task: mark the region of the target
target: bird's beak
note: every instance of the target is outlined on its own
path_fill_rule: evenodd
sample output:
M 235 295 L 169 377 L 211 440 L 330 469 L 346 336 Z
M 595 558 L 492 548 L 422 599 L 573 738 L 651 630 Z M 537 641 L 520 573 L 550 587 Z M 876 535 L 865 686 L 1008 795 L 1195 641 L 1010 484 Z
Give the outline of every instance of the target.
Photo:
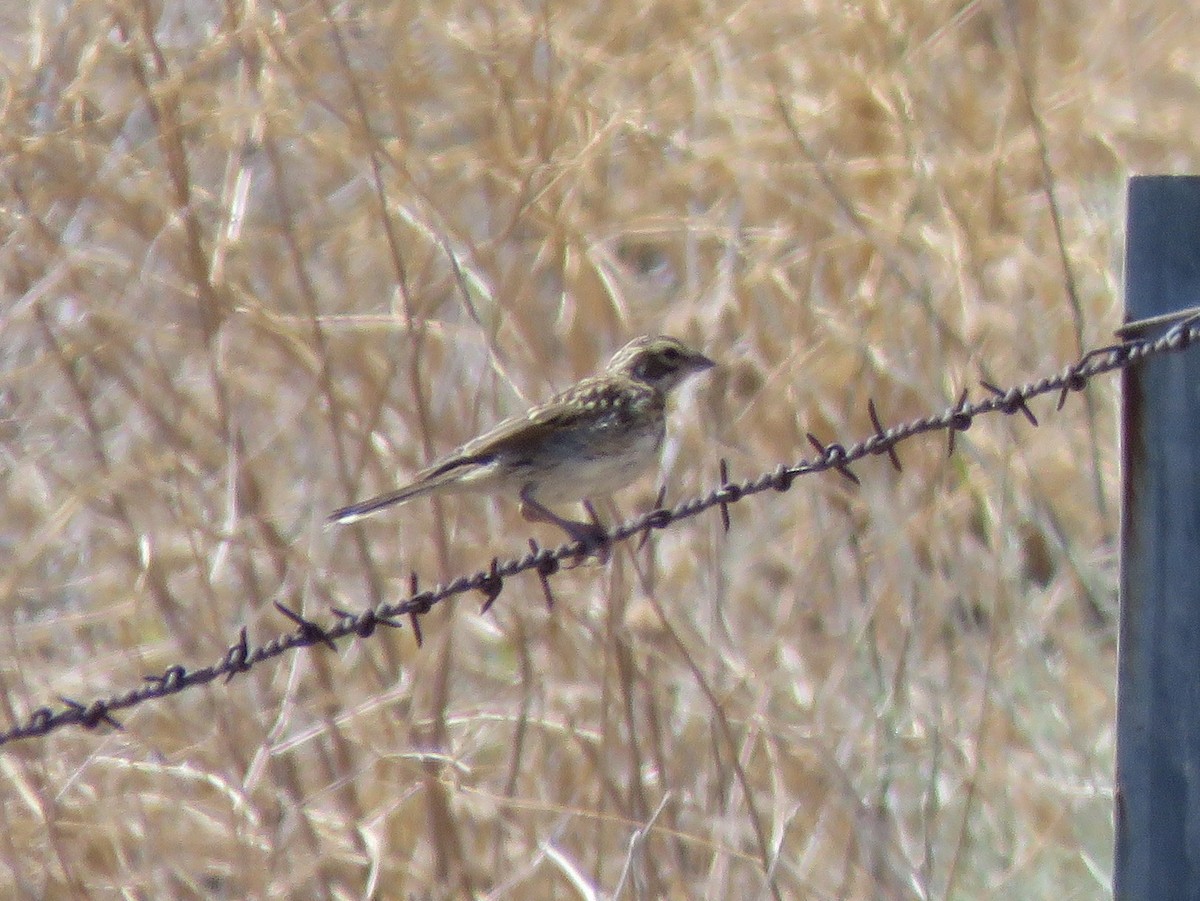
M 690 360 L 690 367 L 693 372 L 702 372 L 717 366 L 713 360 L 698 352 L 691 355 Z

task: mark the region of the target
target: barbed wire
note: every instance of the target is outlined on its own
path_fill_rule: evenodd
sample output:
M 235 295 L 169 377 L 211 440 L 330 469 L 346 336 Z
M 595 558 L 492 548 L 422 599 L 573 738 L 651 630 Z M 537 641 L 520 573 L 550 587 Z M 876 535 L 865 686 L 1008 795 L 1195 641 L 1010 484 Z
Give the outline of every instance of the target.
M 275 607 L 297 626 L 259 646 L 251 644 L 245 626 L 219 662 L 193 670 L 175 664 L 159 674 L 144 677 L 144 684 L 120 694 L 83 703 L 60 695 L 61 707 L 43 706 L 33 711 L 24 721 L 0 733 L 0 746 L 22 739 L 39 737 L 70 724 L 92 729 L 102 724 L 122 728 L 113 713 L 223 678 L 227 682 L 256 665 L 293 650 L 320 644 L 335 650 L 337 640 L 351 636 L 368 639 L 379 627 L 401 628 L 406 617 L 421 642 L 419 617 L 444 600 L 475 591 L 484 596 L 481 612 L 486 612 L 502 593 L 507 578 L 527 572 L 537 573 L 548 606 L 554 605 L 550 581 L 564 563 L 598 551 L 606 554 L 611 546 L 641 535 L 644 542 L 652 532 L 718 507 L 725 530 L 729 530 L 729 505 L 766 491 L 788 491 L 797 477 L 833 470 L 856 484 L 860 481 L 849 466 L 870 456 L 886 455 L 897 470 L 901 468 L 896 446 L 924 433 L 947 431 L 949 452 L 953 454 L 955 434 L 968 430 L 977 416 L 995 413 L 1022 414 L 1031 425 L 1039 425 L 1027 402 L 1033 398 L 1058 392 L 1057 410 L 1061 409 L 1070 393 L 1082 390 L 1094 376 L 1126 367 L 1145 358 L 1183 350 L 1200 341 L 1200 315 L 1190 315 L 1157 339 L 1134 339 L 1092 350 L 1054 375 L 1006 390 L 981 379 L 988 396 L 972 403 L 965 388 L 955 405 L 938 414 L 884 429 L 872 400 L 867 405 L 875 433 L 854 445 L 825 444 L 811 434 L 806 435 L 818 454 L 741 482 L 729 482 L 726 461 L 720 461 L 720 485 L 708 493 L 668 508 L 661 506 L 666 492 L 660 492 L 656 508 L 605 531 L 594 541 L 577 541 L 543 549 L 531 538 L 527 555 L 502 561 L 494 557 L 490 567 L 420 592 L 414 576 L 408 598 L 355 613 L 332 608 L 334 619 L 324 626 L 276 602 Z M 1129 334 L 1136 324 L 1123 327 L 1121 335 Z

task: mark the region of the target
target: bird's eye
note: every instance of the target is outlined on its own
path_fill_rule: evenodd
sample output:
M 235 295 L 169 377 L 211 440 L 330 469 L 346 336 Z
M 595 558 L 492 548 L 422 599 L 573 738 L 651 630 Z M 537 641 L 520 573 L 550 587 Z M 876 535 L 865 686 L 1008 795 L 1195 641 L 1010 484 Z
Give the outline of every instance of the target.
M 673 362 L 679 360 L 681 355 L 678 349 L 672 347 L 668 347 L 663 352 L 664 359 Z

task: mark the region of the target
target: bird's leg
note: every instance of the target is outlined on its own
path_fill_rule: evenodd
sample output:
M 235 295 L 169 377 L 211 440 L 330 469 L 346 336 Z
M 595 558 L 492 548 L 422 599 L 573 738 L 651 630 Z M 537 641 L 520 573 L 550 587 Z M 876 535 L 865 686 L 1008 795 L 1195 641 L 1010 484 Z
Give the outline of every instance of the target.
M 560 516 L 536 501 L 532 496 L 532 486 L 527 485 L 520 492 L 521 505 L 520 510 L 523 517 L 530 522 L 542 522 L 555 525 L 564 530 L 571 540 L 582 543 L 590 550 L 596 551 L 603 561 L 607 556 L 607 546 L 605 529 L 593 517 L 593 522 L 583 522 L 567 519 Z

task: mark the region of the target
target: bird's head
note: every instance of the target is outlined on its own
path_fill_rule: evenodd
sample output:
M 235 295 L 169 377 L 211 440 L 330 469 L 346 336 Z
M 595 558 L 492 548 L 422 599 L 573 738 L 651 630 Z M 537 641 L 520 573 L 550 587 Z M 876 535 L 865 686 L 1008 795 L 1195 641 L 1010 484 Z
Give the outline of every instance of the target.
M 622 375 L 650 386 L 665 394 L 690 375 L 712 368 L 716 364 L 703 354 L 690 348 L 677 339 L 667 336 L 647 336 L 633 340 L 615 354 L 607 367 L 610 373 Z

